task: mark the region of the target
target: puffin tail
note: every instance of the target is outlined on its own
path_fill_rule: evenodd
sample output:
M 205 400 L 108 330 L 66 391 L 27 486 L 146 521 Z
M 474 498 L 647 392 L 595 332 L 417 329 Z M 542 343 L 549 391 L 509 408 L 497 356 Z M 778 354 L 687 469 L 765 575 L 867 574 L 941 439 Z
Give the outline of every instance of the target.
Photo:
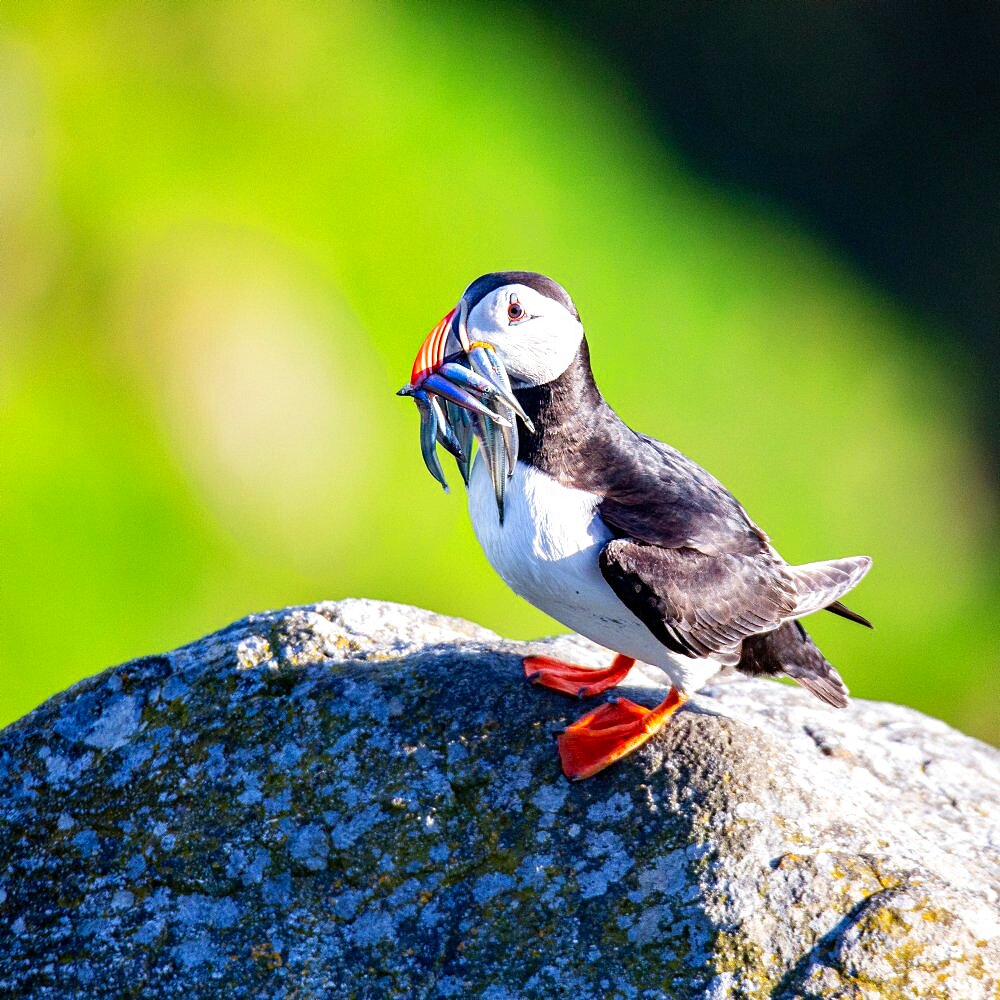
M 772 632 L 751 636 L 744 640 L 737 670 L 748 675 L 784 675 L 792 678 L 821 700 L 834 707 L 841 708 L 848 704 L 848 690 L 838 672 L 826 659 L 798 621 L 789 621 Z
M 791 568 L 798 598 L 794 613 L 796 619 L 821 609 L 825 609 L 871 628 L 871 622 L 839 602 L 841 597 L 856 586 L 866 574 L 872 565 L 871 557 L 856 556 L 846 558 L 800 565 Z
M 798 620 L 786 620 L 781 626 L 770 632 L 750 636 L 743 641 L 737 670 L 750 675 L 784 675 L 792 678 L 821 700 L 834 707 L 845 707 L 848 702 L 848 689 L 835 668 L 825 658 Z M 840 598 L 860 582 L 871 567 L 872 560 L 865 555 L 791 567 L 791 571 L 796 587 L 798 599 L 792 618 L 796 619 L 816 611 L 824 609 L 869 627 L 870 622 L 841 603 Z

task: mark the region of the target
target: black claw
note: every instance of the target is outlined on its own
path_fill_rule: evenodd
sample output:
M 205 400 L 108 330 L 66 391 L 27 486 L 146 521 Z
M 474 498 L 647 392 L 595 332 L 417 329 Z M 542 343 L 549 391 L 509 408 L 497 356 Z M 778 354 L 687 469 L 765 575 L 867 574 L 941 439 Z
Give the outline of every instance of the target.
M 541 671 L 537 671 L 529 675 L 526 675 L 526 681 L 530 683 L 534 683 L 537 679 L 541 677 Z

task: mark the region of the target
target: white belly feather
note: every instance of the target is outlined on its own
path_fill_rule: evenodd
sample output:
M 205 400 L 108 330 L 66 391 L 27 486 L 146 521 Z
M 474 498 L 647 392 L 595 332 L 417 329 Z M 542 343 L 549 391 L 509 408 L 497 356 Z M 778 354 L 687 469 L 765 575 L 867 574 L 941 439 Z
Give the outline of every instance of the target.
M 470 479 L 468 506 L 475 533 L 492 567 L 515 592 L 564 625 L 607 648 L 663 669 L 675 685 L 689 692 L 698 689 L 720 669 L 718 662 L 681 657 L 666 649 L 615 595 L 599 570 L 599 553 L 612 536 L 595 512 L 599 496 L 564 486 L 534 468 L 519 461 L 507 486 L 504 526 L 500 526 L 492 485 L 486 465 L 477 454 Z

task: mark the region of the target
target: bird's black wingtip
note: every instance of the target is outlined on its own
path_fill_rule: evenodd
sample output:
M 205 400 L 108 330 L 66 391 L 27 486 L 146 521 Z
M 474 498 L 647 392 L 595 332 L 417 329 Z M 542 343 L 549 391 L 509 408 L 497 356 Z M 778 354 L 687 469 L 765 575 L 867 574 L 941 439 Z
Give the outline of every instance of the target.
M 849 608 L 840 601 L 837 601 L 827 606 L 825 610 L 870 629 L 874 631 L 874 626 L 868 619 Z

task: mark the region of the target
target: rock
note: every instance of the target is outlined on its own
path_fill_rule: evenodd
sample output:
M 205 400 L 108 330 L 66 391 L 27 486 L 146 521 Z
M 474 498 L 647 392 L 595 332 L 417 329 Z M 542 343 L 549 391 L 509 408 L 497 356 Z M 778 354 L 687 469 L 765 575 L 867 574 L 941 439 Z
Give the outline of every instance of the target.
M 861 702 L 835 712 L 798 689 L 762 680 L 736 679 L 705 690 L 649 746 L 593 779 L 572 786 L 561 775 L 551 731 L 582 713 L 583 704 L 522 682 L 519 658 L 545 649 L 598 664 L 608 655 L 577 638 L 512 644 L 475 625 L 402 606 L 354 600 L 256 615 L 173 653 L 132 661 L 80 683 L 0 733 L 0 994 L 27 997 L 446 997 L 525 998 L 996 997 L 1000 972 L 998 909 L 1000 754 L 904 707 Z M 653 703 L 659 679 L 636 669 L 631 697 Z

